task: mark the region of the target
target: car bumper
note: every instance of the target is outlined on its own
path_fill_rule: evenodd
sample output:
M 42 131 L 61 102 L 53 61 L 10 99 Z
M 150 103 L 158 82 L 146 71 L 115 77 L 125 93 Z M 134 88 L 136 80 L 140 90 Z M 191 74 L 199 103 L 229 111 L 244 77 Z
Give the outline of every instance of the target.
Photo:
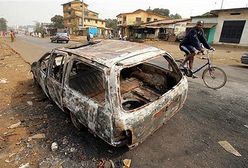
M 242 57 L 241 59 L 241 63 L 246 64 L 248 64 L 248 56 L 246 57 Z

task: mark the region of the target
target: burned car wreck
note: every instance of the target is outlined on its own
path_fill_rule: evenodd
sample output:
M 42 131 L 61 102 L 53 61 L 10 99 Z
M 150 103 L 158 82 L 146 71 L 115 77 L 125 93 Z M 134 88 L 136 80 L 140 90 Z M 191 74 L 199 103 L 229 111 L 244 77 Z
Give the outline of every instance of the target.
M 71 119 L 75 127 L 79 129 L 83 126 L 88 128 L 90 132 L 98 136 L 108 143 L 113 146 L 134 146 L 143 141 L 165 123 L 178 111 L 182 108 L 187 96 L 188 86 L 187 79 L 181 73 L 170 54 L 163 50 L 142 44 L 125 41 L 109 40 L 104 40 L 98 43 L 69 48 L 59 48 L 47 53 L 38 61 L 33 63 L 31 69 L 35 80 L 39 84 L 46 95 L 56 103 L 61 110 L 70 112 Z

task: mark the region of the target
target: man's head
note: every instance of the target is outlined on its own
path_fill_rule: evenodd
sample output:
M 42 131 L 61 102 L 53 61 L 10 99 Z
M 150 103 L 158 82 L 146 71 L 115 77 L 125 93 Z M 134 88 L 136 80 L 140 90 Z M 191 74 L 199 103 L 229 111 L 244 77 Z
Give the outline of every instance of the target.
M 200 21 L 197 21 L 196 26 L 197 29 L 202 29 L 204 25 L 204 23 L 201 19 Z

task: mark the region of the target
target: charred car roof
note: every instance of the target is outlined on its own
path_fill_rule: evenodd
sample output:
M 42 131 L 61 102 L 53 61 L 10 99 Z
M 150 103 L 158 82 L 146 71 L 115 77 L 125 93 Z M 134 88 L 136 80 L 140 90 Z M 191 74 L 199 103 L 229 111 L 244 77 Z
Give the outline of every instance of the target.
M 74 54 L 85 59 L 87 59 L 98 63 L 103 65 L 107 67 L 111 67 L 116 64 L 121 64 L 125 66 L 129 66 L 128 65 L 137 63 L 141 61 L 148 60 L 157 56 L 158 55 L 167 53 L 165 51 L 160 49 L 143 44 L 125 41 L 117 40 L 103 40 L 98 43 L 91 45 L 85 45 L 81 47 L 69 48 L 61 48 L 56 50 L 63 51 L 69 53 Z

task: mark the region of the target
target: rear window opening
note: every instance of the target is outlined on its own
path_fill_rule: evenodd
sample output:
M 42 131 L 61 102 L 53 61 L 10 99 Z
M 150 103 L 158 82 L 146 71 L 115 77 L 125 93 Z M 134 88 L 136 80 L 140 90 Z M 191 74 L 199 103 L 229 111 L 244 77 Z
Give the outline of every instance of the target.
M 166 69 L 161 68 L 155 65 L 148 63 L 143 63 L 130 68 L 126 68 L 121 70 L 120 79 L 120 88 L 122 104 L 122 108 L 126 111 L 137 109 L 147 104 L 156 100 L 175 86 L 179 82 L 181 78 L 180 74 L 178 74 L 173 71 Z

